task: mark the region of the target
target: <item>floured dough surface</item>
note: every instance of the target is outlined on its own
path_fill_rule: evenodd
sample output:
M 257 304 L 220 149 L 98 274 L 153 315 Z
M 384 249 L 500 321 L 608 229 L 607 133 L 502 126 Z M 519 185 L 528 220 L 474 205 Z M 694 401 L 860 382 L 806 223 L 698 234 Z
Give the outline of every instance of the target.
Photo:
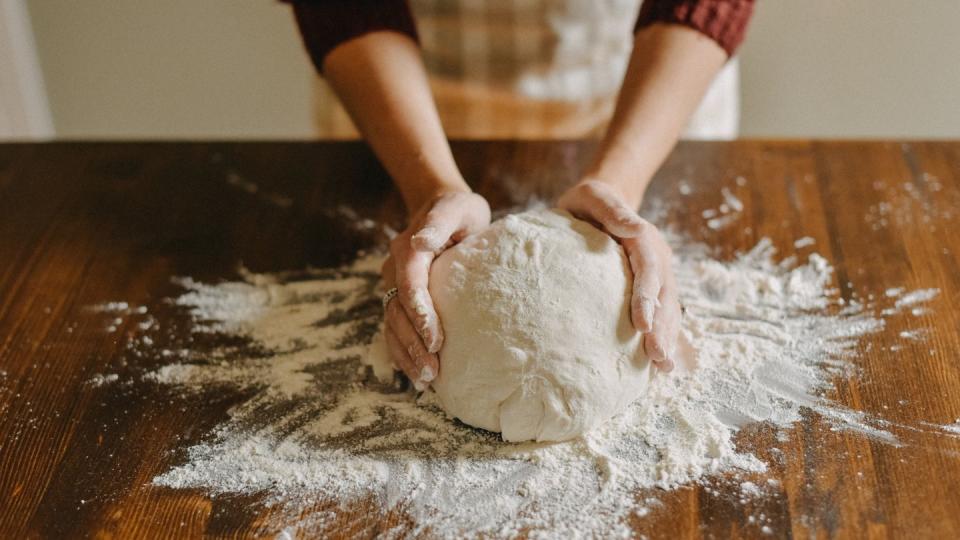
M 442 254 L 432 265 L 430 288 L 446 336 L 440 355 L 440 373 L 432 386 L 446 412 L 472 426 L 500 433 L 505 441 L 544 440 L 558 441 L 578 437 L 621 411 L 647 388 L 651 367 L 641 351 L 642 337 L 632 327 L 629 311 L 632 276 L 625 255 L 617 242 L 591 225 L 558 210 L 539 210 L 508 216 Z

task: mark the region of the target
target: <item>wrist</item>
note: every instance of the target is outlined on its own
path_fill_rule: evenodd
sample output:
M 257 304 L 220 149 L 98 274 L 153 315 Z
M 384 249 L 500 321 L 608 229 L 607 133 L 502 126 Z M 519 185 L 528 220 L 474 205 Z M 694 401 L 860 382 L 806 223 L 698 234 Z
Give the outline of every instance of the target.
M 631 208 L 638 208 L 643 200 L 644 194 L 654 171 L 643 159 L 643 152 L 615 146 L 611 146 L 601 150 L 592 164 L 585 173 L 581 182 L 588 181 L 597 181 L 613 188 Z
M 633 209 L 638 209 L 642 202 L 646 186 L 648 182 L 641 182 L 629 181 L 623 176 L 602 171 L 586 173 L 578 183 L 596 182 L 601 183 L 612 189 L 627 206 Z
M 471 193 L 472 191 L 463 178 L 458 175 L 451 177 L 441 178 L 423 179 L 411 188 L 403 192 L 404 201 L 409 215 L 415 214 L 441 197 L 449 193 Z

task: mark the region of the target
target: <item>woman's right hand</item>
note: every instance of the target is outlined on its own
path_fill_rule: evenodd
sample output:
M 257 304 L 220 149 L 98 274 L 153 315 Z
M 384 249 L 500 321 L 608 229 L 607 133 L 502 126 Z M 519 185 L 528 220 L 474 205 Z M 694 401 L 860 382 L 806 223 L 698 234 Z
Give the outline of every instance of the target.
M 390 253 L 382 268 L 382 274 L 387 290 L 397 287 L 397 295 L 386 303 L 385 310 L 385 336 L 388 350 L 395 367 L 403 371 L 418 390 L 424 390 L 439 372 L 438 352 L 442 346 L 444 337 L 441 325 L 428 290 L 429 271 L 433 260 L 441 253 L 467 236 L 480 231 L 490 224 L 490 208 L 484 198 L 467 190 L 454 190 L 438 193 L 424 204 L 413 215 L 407 228 L 391 241 Z
M 592 222 L 620 243 L 626 253 L 633 275 L 633 285 L 631 297 L 631 317 L 634 327 L 644 334 L 644 352 L 660 370 L 670 372 L 676 364 L 682 314 L 675 277 L 672 268 L 672 250 L 661 233 L 656 227 L 640 217 L 617 189 L 602 181 L 588 178 L 571 187 L 558 201 L 558 206 L 570 212 L 577 217 Z

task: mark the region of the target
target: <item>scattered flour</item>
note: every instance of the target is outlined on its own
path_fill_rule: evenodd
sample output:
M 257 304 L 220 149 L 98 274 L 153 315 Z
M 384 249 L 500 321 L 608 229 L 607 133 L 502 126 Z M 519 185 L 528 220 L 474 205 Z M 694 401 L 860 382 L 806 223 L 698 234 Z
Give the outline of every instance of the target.
M 111 374 L 95 374 L 88 382 L 91 386 L 98 387 L 113 383 L 119 380 L 119 375 L 115 373 Z
M 902 287 L 897 287 L 895 288 L 888 288 L 885 292 L 885 296 L 891 298 L 895 298 L 901 295 L 906 289 Z
M 721 189 L 721 195 L 724 201 L 715 209 L 708 209 L 703 211 L 701 215 L 705 220 L 708 228 L 714 230 L 720 230 L 725 228 L 737 221 L 742 215 L 744 209 L 744 205 L 740 199 L 734 195 L 732 191 L 726 186 Z M 742 185 L 739 182 L 738 176 L 738 185 Z
M 960 198 L 956 193 L 948 194 L 942 191 L 942 182 L 935 176 L 925 172 L 916 180 L 899 182 L 880 180 L 873 181 L 873 189 L 880 193 L 881 200 L 874 204 L 869 205 L 864 218 L 865 223 L 875 232 L 894 226 L 909 226 L 922 228 L 929 232 L 936 232 L 941 225 L 937 223 L 941 221 L 951 221 L 957 218 L 957 208 L 960 208 Z
M 225 179 L 227 184 L 273 205 L 285 209 L 291 207 L 294 201 L 287 196 L 274 192 L 261 190 L 260 186 L 256 183 L 246 178 L 234 169 L 231 168 L 226 171 Z
M 895 302 L 895 308 L 901 308 L 911 306 L 931 300 L 939 294 L 939 289 L 921 289 L 903 295 Z
M 571 442 L 510 444 L 446 418 L 431 391 L 420 394 L 384 369 L 383 353 L 372 340 L 381 323 L 378 255 L 364 255 L 348 267 L 266 275 L 243 273 L 243 281 L 207 285 L 185 277 L 178 282 L 186 291 L 170 303 L 190 312 L 190 331 L 198 337 L 223 334 L 233 345 L 216 348 L 203 339 L 167 349 L 155 348 L 147 334 L 160 331 L 147 309 L 116 301 L 91 308 L 111 318 L 109 332 L 123 327 L 139 335 L 137 354 L 169 362 L 144 377 L 175 392 L 205 395 L 240 389 L 249 397 L 229 411 L 229 417 L 200 443 L 189 448 L 184 462 L 154 479 L 154 485 L 203 490 L 214 495 L 252 494 L 281 511 L 271 513 L 275 532 L 282 538 L 329 535 L 345 525 L 343 508 L 364 508 L 348 526 L 356 533 L 390 538 L 424 536 L 451 538 L 484 536 L 575 537 L 631 537 L 627 519 L 644 518 L 663 506 L 656 492 L 696 482 L 712 494 L 711 481 L 734 478 L 741 502 L 778 492 L 778 480 L 766 476 L 767 463 L 734 441 L 739 429 L 762 422 L 775 428 L 778 443 L 790 441 L 790 427 L 810 411 L 837 430 L 849 431 L 890 444 L 902 444 L 892 429 L 960 437 L 960 417 L 952 424 L 901 425 L 831 402 L 832 381 L 855 374 L 848 357 L 871 348 L 861 338 L 884 327 L 884 318 L 904 313 L 926 314 L 938 290 L 893 288 L 862 302 L 839 297 L 828 261 L 813 253 L 801 265 L 792 257 L 778 262 L 768 239 L 731 261 L 716 260 L 708 248 L 672 235 L 677 277 L 687 311 L 683 328 L 699 351 L 695 368 L 658 376 L 647 394 L 601 428 Z M 905 204 L 873 209 L 866 219 L 876 227 L 887 226 L 887 219 L 906 220 L 915 205 L 938 218 L 942 212 L 905 183 Z M 726 187 L 721 205 L 702 214 L 709 230 L 724 229 L 739 219 L 745 205 Z M 330 212 L 360 231 L 379 227 L 345 206 Z M 370 513 L 400 513 L 403 525 L 391 530 L 374 529 L 385 520 L 371 519 Z M 762 511 L 747 519 L 761 534 L 778 534 Z M 899 331 L 902 339 L 922 341 L 927 335 L 909 328 Z M 114 374 L 91 378 L 95 387 L 118 381 Z M 937 179 L 925 177 L 921 188 L 937 192 Z M 796 249 L 814 244 L 803 237 L 793 244 Z M 684 181 L 678 188 L 683 196 L 693 191 Z M 900 190 L 877 181 L 876 190 Z
M 698 352 L 695 369 L 681 369 L 655 378 L 647 394 L 602 427 L 568 443 L 504 443 L 497 436 L 453 422 L 442 413 L 432 392 L 417 393 L 398 377 L 381 383 L 370 364 L 385 352 L 370 343 L 380 324 L 379 275 L 381 256 L 367 255 L 345 268 L 270 275 L 244 274 L 244 281 L 210 285 L 183 278 L 180 283 L 187 291 L 173 301 L 190 312 L 196 334 L 217 333 L 245 337 L 251 344 L 248 354 L 199 349 L 159 355 L 174 362 L 147 374 L 148 379 L 183 392 L 223 392 L 225 387 L 250 391 L 253 396 L 230 410 L 230 417 L 204 441 L 190 448 L 186 461 L 154 479 L 154 485 L 203 489 L 213 494 L 261 494 L 287 518 L 276 529 L 319 535 L 333 531 L 338 506 L 373 504 L 374 512 L 399 512 L 408 517 L 403 531 L 380 531 L 385 537 L 423 534 L 449 538 L 484 535 L 546 537 L 630 537 L 627 518 L 646 516 L 658 500 L 642 496 L 643 489 L 669 489 L 733 471 L 762 476 L 768 465 L 748 450 L 737 448 L 733 438 L 740 428 L 762 421 L 785 429 L 801 419 L 802 410 L 816 412 L 838 430 L 852 430 L 896 445 L 898 439 L 870 415 L 843 407 L 825 398 L 835 377 L 849 374 L 848 356 L 856 351 L 859 339 L 885 324 L 857 302 L 843 301 L 831 286 L 832 270 L 826 259 L 812 253 L 805 264 L 774 260 L 775 250 L 768 239 L 731 261 L 714 260 L 707 247 L 672 238 L 678 282 L 686 310 L 684 328 Z M 742 498 L 762 494 L 764 486 L 745 481 L 740 488 Z M 912 293 L 918 303 L 933 296 Z M 739 212 L 738 205 L 728 200 L 729 212 Z
M 799 239 L 794 242 L 794 247 L 798 249 L 810 246 L 815 244 L 815 239 L 811 237 L 807 236 Z
M 958 418 L 956 422 L 957 423 L 942 426 L 942 429 L 948 432 L 960 435 L 960 418 Z

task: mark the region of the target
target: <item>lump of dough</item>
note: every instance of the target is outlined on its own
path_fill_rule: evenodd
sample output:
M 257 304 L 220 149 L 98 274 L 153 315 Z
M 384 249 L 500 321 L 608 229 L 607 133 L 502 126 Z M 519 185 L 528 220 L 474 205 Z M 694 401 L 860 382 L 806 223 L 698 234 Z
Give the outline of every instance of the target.
M 432 386 L 447 413 L 472 426 L 500 433 L 505 441 L 559 441 L 577 437 L 614 416 L 644 392 L 651 375 L 648 360 L 642 355 L 642 337 L 632 326 L 629 311 L 632 275 L 621 245 L 597 228 L 560 210 L 537 210 L 509 216 L 440 255 L 431 268 L 430 290 L 446 336 L 440 354 L 440 371 Z

